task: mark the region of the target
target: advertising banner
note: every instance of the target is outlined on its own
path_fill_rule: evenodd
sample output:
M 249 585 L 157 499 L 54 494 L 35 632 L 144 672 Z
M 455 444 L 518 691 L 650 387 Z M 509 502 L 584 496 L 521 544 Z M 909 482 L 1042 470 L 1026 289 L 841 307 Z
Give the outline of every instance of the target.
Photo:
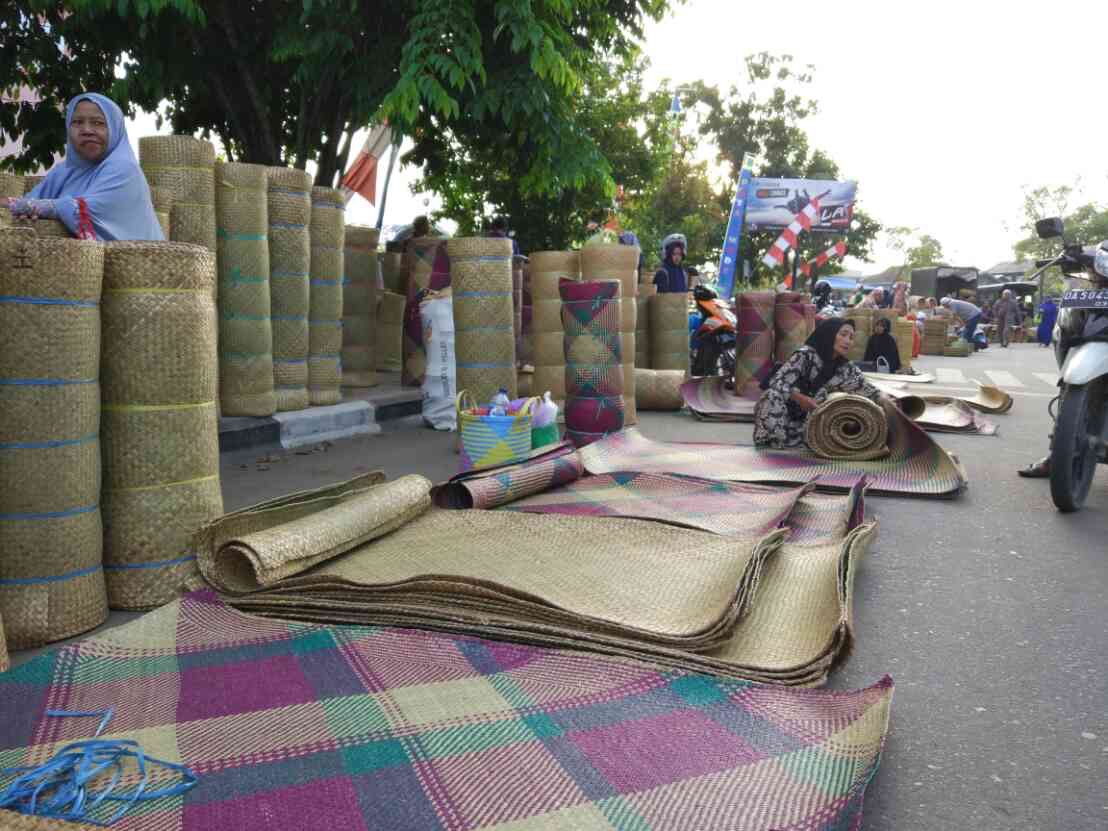
M 785 229 L 812 198 L 819 198 L 819 213 L 812 223 L 811 230 L 816 232 L 825 231 L 841 232 L 849 227 L 852 218 L 853 206 L 856 197 L 857 183 L 850 181 L 842 182 L 830 180 L 792 179 L 772 179 L 755 177 L 751 180 L 746 202 L 746 227 L 753 231 L 770 231 Z
M 747 202 L 751 187 L 752 175 L 750 165 L 752 161 L 748 156 L 744 158 L 737 190 L 728 222 L 718 273 L 717 285 L 721 297 L 731 298 L 734 292 L 736 267 L 739 254 L 739 248 L 744 221 Z

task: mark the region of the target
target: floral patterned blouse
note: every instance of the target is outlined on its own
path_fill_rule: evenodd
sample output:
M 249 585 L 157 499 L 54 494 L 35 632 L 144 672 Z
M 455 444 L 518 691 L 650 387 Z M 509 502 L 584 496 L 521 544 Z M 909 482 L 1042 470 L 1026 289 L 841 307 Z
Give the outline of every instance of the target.
M 812 346 L 801 345 L 778 370 L 755 408 L 754 443 L 760 447 L 785 448 L 803 445 L 807 413 L 790 399 L 791 392 L 798 389 L 818 401 L 823 401 L 831 392 L 844 392 L 862 395 L 875 401 L 880 397 L 880 391 L 866 380 L 857 366 L 848 361 L 842 363 L 828 381 L 820 388 L 811 393 L 805 391 L 813 388 L 823 367 L 823 360 Z

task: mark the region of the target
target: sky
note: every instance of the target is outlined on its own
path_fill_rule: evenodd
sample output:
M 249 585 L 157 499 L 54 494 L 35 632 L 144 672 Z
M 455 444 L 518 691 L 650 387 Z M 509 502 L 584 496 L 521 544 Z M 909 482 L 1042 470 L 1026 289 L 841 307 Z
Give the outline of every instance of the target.
M 644 49 L 652 63 L 648 78 L 659 85 L 666 77 L 679 84 L 695 80 L 743 89 L 745 55 L 762 51 L 793 56 L 795 64 L 815 66 L 811 94 L 820 102 L 820 113 L 807 123 L 811 143 L 836 161 L 843 177 L 859 181 L 859 205 L 886 226 L 909 226 L 939 239 L 949 264 L 986 267 L 1013 258 L 1012 245 L 1020 238 L 1024 187 L 1080 183 L 1080 201 L 1108 202 L 1108 148 L 1102 102 L 1108 97 L 1108 64 L 1101 41 L 1108 41 L 1108 3 L 1055 0 L 1049 3 L 931 0 L 928 4 L 863 0 L 835 3 L 792 0 L 787 5 L 733 0 L 689 0 L 663 21 L 646 27 Z M 398 166 L 388 194 L 385 225 L 398 225 L 439 206 L 433 194 L 411 194 L 419 170 Z M 845 265 L 871 275 L 902 260 L 881 240 L 870 264 L 847 258 Z M 376 224 L 377 209 L 356 195 L 347 209 L 350 223 Z M 141 116 L 130 130 L 132 137 L 154 133 L 152 117 Z

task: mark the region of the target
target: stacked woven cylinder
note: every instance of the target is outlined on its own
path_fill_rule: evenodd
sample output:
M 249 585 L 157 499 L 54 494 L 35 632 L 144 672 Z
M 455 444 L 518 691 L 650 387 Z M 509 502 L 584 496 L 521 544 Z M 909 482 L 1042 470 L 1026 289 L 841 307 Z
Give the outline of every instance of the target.
M 198 570 L 189 545 L 194 531 L 223 512 L 219 472 L 218 430 L 215 398 L 217 390 L 216 317 L 211 295 L 216 272 L 214 255 L 200 246 L 174 243 L 117 242 L 105 244 L 102 355 L 102 408 L 104 556 L 109 602 L 113 608 L 148 609 L 173 600 L 194 578 Z
M 784 363 L 803 342 L 807 336 L 804 295 L 793 292 L 781 292 L 776 295 L 774 303 L 774 360 L 778 363 Z
M 523 275 L 521 321 L 522 330 L 521 345 L 521 351 L 517 358 L 521 365 L 525 364 L 533 366 L 534 357 L 533 334 L 533 295 L 531 285 L 531 270 L 529 259 L 523 266 Z
M 682 293 L 663 292 L 654 294 L 649 300 L 650 352 L 650 366 L 655 369 L 678 370 L 689 373 L 689 352 L 688 307 L 686 295 Z
M 532 394 L 542 396 L 547 390 L 563 414 L 566 395 L 565 378 L 564 330 L 562 325 L 559 283 L 562 279 L 580 281 L 580 259 L 577 251 L 538 251 L 530 256 L 530 277 L 532 296 L 532 342 L 534 371 L 531 381 Z
M 173 194 L 171 190 L 164 188 L 150 186 L 151 199 L 156 217 L 165 239 L 169 241 L 171 232 L 170 218 L 173 201 Z
M 402 253 L 394 252 L 387 252 L 380 255 L 383 290 L 398 294 L 407 295 L 407 277 L 405 257 Z
M 446 238 L 430 237 L 419 237 L 408 240 L 405 263 L 408 276 L 402 345 L 402 384 L 409 386 L 421 386 L 426 370 L 426 356 L 423 340 L 419 304 L 421 291 L 429 290 L 438 291 L 450 285 L 450 265 L 446 250 Z
M 650 299 L 657 294 L 657 287 L 652 284 L 639 283 L 638 294 L 636 301 L 635 365 L 637 369 L 642 368 L 651 368 L 653 364 L 651 354 L 650 321 Z
M 636 402 L 640 410 L 666 411 L 680 410 L 685 404 L 680 388 L 686 381 L 686 374 L 679 370 L 660 370 L 636 367 Z
M 942 355 L 947 342 L 948 325 L 946 319 L 936 318 L 927 318 L 924 322 L 923 338 L 921 349 L 922 354 L 933 355 Z
M 216 195 L 219 334 L 220 373 L 219 394 L 223 415 L 265 417 L 276 412 L 272 347 L 273 342 L 270 299 L 270 276 L 267 198 L 267 169 L 259 164 L 219 163 L 216 167 Z
M 565 412 L 566 438 L 580 448 L 625 427 L 624 413 L 626 398 L 624 393 L 621 354 L 622 339 L 619 332 L 621 286 L 619 281 L 594 281 L 578 283 L 565 279 L 560 283 L 561 311 L 564 334 L 566 403 Z
M 345 224 L 344 220 L 345 200 L 339 190 L 316 186 L 311 191 L 312 204 L 310 226 L 311 245 L 308 379 L 309 401 L 312 405 L 328 405 L 342 401 L 341 387 L 342 376 L 341 365 L 343 301 L 342 281 L 344 266 Z
M 24 194 L 28 194 L 40 183 L 45 179 L 45 175 L 23 176 Z
M 515 339 L 515 352 L 517 363 L 521 360 L 523 352 L 523 273 L 524 257 L 514 255 L 512 267 L 513 309 L 513 327 Z
M 639 247 L 616 244 L 585 245 L 581 252 L 581 269 L 583 280 L 590 281 L 618 280 L 621 284 L 620 333 L 625 406 L 624 423 L 630 425 L 637 423 L 637 411 L 635 405 L 634 369 L 636 316 L 637 311 L 636 300 L 638 289 L 638 267 L 640 252 Z M 686 315 L 686 356 L 688 351 L 687 342 L 687 319 Z
M 267 192 L 268 232 L 274 392 L 277 411 L 301 410 L 309 406 L 308 383 L 309 324 L 308 319 L 310 303 L 309 277 L 311 252 L 309 226 L 311 215 L 311 198 L 312 178 L 306 171 L 282 167 L 269 167 L 267 171 Z
M 167 191 L 172 201 L 169 238 L 175 241 L 200 244 L 212 251 L 216 251 L 215 154 L 213 145 L 209 142 L 189 136 L 172 135 L 139 138 L 140 165 L 151 187 Z
M 857 308 L 848 310 L 845 317 L 854 321 L 855 325 L 855 336 L 850 350 L 847 358 L 852 361 L 859 361 L 863 360 L 867 350 L 868 342 L 873 330 L 874 310 Z
M 107 619 L 107 607 L 102 560 L 100 425 L 100 301 L 105 251 L 100 243 L 58 239 L 38 240 L 30 229 L 1 229 L 0 260 L 5 268 L 0 296 L 0 608 L 11 649 L 29 648 L 87 631 Z
M 772 373 L 773 368 L 775 328 L 774 324 L 775 296 L 773 292 L 743 292 L 738 297 L 738 332 L 736 348 L 735 394 L 740 396 L 758 393 L 760 384 Z
M 911 368 L 913 357 L 916 327 L 915 321 L 897 317 L 893 322 L 893 329 L 892 333 L 895 339 L 902 368 L 907 369 Z
M 342 384 L 351 387 L 371 387 L 377 383 L 376 368 L 377 254 L 379 231 L 372 227 L 347 225 L 345 232 L 343 295 L 342 359 Z
M 466 391 L 480 404 L 488 403 L 500 389 L 506 389 L 510 398 L 516 398 L 517 382 L 512 292 L 512 241 L 507 238 L 458 238 L 447 241 L 447 253 L 450 259 L 457 381 L 457 390 Z
M 9 198 L 20 198 L 25 194 L 23 177 L 18 176 L 11 174 L 0 172 L 0 199 Z M 12 216 L 10 211 L 5 209 L 0 211 L 0 227 L 9 227 L 12 223 Z
M 378 370 L 392 372 L 402 372 L 402 347 L 404 316 L 406 309 L 406 298 L 402 295 L 389 291 L 384 291 L 379 298 L 376 321 L 376 365 Z

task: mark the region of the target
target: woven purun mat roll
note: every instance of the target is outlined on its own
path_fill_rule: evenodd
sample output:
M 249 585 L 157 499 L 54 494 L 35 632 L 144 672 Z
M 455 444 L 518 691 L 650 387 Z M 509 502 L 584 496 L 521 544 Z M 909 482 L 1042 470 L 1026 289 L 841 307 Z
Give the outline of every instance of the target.
M 561 302 L 558 285 L 561 279 L 580 280 L 580 254 L 575 251 L 539 251 L 530 255 L 530 271 L 532 298 L 532 341 L 534 368 L 532 390 L 540 396 L 548 390 L 558 407 L 560 415 L 564 415 L 565 395 L 565 368 L 564 335 L 561 319 Z
M 636 298 L 635 368 L 652 368 L 651 354 L 650 325 L 650 298 L 657 294 L 657 287 L 652 284 L 640 284 L 638 296 Z
M 25 649 L 85 632 L 106 620 L 107 608 L 102 560 L 100 424 L 100 305 L 104 258 L 103 245 L 91 241 L 37 239 L 30 229 L 0 229 L 0 265 L 3 275 L 0 290 L 0 605 L 9 649 Z
M 887 416 L 882 406 L 863 396 L 833 392 L 828 398 L 809 414 L 805 427 L 805 442 L 812 451 L 821 457 L 836 460 L 872 460 L 889 455 Z
M 423 342 L 422 322 L 419 307 L 422 291 L 438 291 L 450 286 L 450 264 L 446 249 L 446 238 L 420 237 L 408 240 L 405 255 L 405 263 L 408 276 L 402 345 L 402 372 L 401 383 L 406 386 L 421 386 L 426 372 L 426 354 Z
M 502 387 L 513 400 L 517 396 L 515 342 L 513 323 L 512 279 L 512 241 L 507 238 L 455 238 L 447 241 L 453 297 L 457 389 L 466 390 L 481 404 L 488 403 Z
M 341 192 L 332 188 L 315 186 L 311 192 L 312 206 L 309 230 L 311 243 L 308 381 L 309 403 L 314 406 L 336 404 L 342 401 L 341 384 L 342 374 L 341 363 L 343 303 L 342 281 L 344 270 L 345 220 L 345 201 Z
M 674 411 L 682 409 L 684 402 L 681 389 L 686 380 L 685 373 L 679 370 L 665 370 L 643 369 L 636 367 L 636 392 L 638 409 L 653 411 Z
M 308 380 L 309 328 L 308 319 L 310 304 L 310 233 L 312 176 L 303 170 L 283 167 L 268 167 L 267 172 L 267 198 L 274 390 L 277 412 L 300 410 L 309 407 Z
M 534 348 L 533 339 L 533 304 L 534 300 L 531 285 L 531 271 L 529 261 L 524 261 L 523 268 L 521 322 L 522 332 L 520 350 L 516 360 L 522 365 L 533 365 Z
M 586 281 L 597 281 L 618 280 L 621 285 L 620 310 L 621 367 L 624 377 L 623 392 L 625 405 L 624 425 L 632 425 L 638 422 L 635 400 L 634 374 L 636 349 L 635 336 L 637 311 L 638 279 L 638 266 L 641 252 L 639 247 L 619 244 L 594 244 L 584 246 L 580 251 L 582 279 Z
M 215 150 L 210 142 L 189 136 L 171 135 L 143 137 L 139 139 L 139 153 L 140 165 L 151 187 L 167 190 L 171 195 L 173 205 L 170 214 L 170 240 L 200 244 L 214 252 L 217 248 L 215 196 Z
M 28 194 L 39 184 L 45 179 L 45 175 L 32 175 L 23 177 L 24 195 Z
M 594 281 L 578 283 L 570 280 L 562 280 L 559 287 L 561 299 L 566 367 L 565 375 L 566 401 L 565 414 L 566 438 L 579 448 L 624 427 L 625 398 L 621 362 L 621 335 L 618 330 L 620 310 L 619 302 L 621 287 L 619 281 Z
M 216 184 L 217 245 L 220 377 L 219 392 L 222 415 L 263 417 L 272 415 L 276 410 L 273 367 L 267 196 L 267 168 L 259 164 L 220 163 L 215 166 Z
M 688 305 L 685 293 L 664 292 L 655 294 L 649 298 L 650 356 L 650 368 L 664 370 L 680 370 L 687 375 L 689 371 L 689 338 Z
M 856 308 L 847 310 L 843 315 L 844 319 L 853 320 L 855 325 L 855 336 L 847 358 L 853 362 L 862 361 L 866 353 L 869 339 L 873 331 L 874 309 L 867 309 Z
M 34 231 L 37 237 L 43 238 L 70 239 L 75 238 L 66 225 L 58 219 L 20 217 L 11 219 L 11 227 L 28 228 Z M 8 213 L 5 209 L 4 213 Z
M 166 188 L 150 187 L 151 198 L 156 218 L 166 240 L 170 239 L 171 228 L 170 223 L 170 217 L 173 201 L 173 192 Z
M 896 318 L 893 323 L 893 329 L 892 333 L 896 342 L 898 354 L 903 369 L 910 369 L 912 365 L 916 327 L 915 321 L 902 318 Z
M 377 228 L 347 224 L 345 234 L 343 293 L 342 368 L 342 382 L 345 387 L 370 387 L 377 384 L 376 367 L 376 324 L 378 296 L 377 289 L 377 247 L 380 233 Z
M 377 310 L 376 325 L 376 367 L 380 371 L 401 373 L 402 365 L 402 350 L 403 324 L 406 307 L 406 297 L 386 290 L 380 296 Z
M 0 615 L 0 673 L 4 672 L 9 668 L 10 664 L 5 635 L 2 615 Z
M 800 295 L 793 293 L 779 293 L 776 297 L 774 307 L 774 362 L 783 364 L 799 346 L 803 344 L 807 336 L 807 326 L 805 318 L 805 305 Z
M 757 388 L 773 372 L 775 326 L 774 322 L 775 296 L 773 292 L 743 292 L 738 295 L 737 316 L 738 326 L 736 347 L 735 394 L 741 396 L 747 393 L 750 387 Z
M 24 177 L 0 171 L 0 199 L 7 198 L 21 198 L 25 193 Z M 0 210 L 0 228 L 12 225 L 12 213 L 5 208 Z
M 576 480 L 584 474 L 574 446 L 567 441 L 535 451 L 524 462 L 514 462 L 476 469 L 458 474 L 445 483 L 435 487 L 431 494 L 435 505 L 441 508 L 466 509 L 492 509 Z
M 116 242 L 105 244 L 102 357 L 102 407 L 104 555 L 109 601 L 112 608 L 147 609 L 166 603 L 191 586 L 198 572 L 190 546 L 191 535 L 201 526 L 223 512 L 219 470 L 218 428 L 215 397 L 217 388 L 216 317 L 211 295 L 216 272 L 214 255 L 201 246 L 179 243 Z
M 515 339 L 515 349 L 517 365 L 522 361 L 523 345 L 523 269 L 524 259 L 520 256 L 514 256 L 512 272 L 513 302 L 513 328 Z
M 383 290 L 406 295 L 408 280 L 404 255 L 399 252 L 387 252 L 379 255 Z

